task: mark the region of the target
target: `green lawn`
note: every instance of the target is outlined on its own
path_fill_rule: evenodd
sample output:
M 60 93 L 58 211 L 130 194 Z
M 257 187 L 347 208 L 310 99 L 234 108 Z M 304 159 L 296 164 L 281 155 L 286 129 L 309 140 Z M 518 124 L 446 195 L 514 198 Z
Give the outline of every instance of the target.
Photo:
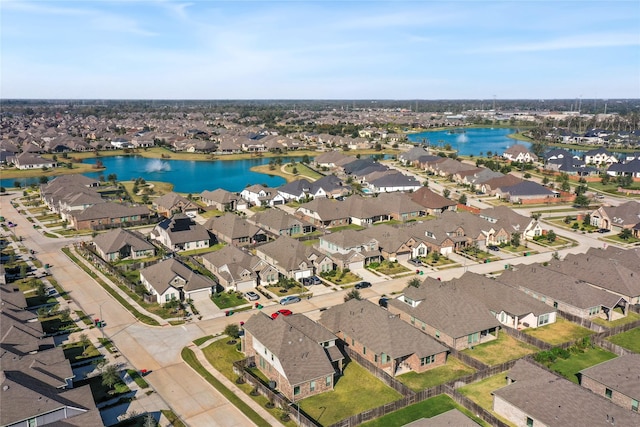
M 534 329 L 530 328 L 523 330 L 524 333 L 539 339 L 553 345 L 557 345 L 566 342 L 579 340 L 594 333 L 594 332 L 586 328 L 580 326 L 558 316 L 555 323 L 545 325 Z
M 71 363 L 77 362 L 82 360 L 99 356 L 101 354 L 92 343 L 85 348 L 81 342 L 68 344 L 63 346 L 63 351 L 66 359 Z
M 446 394 L 442 394 L 437 396 L 409 406 L 405 408 L 386 415 L 375 420 L 362 424 L 363 427 L 378 427 L 401 426 L 422 418 L 430 418 L 453 409 L 457 409 L 464 413 L 471 418 L 477 423 L 483 426 L 490 426 L 486 422 L 476 417 L 463 407 L 457 404 Z
M 615 344 L 628 349 L 636 353 L 640 353 L 640 326 L 630 330 L 616 335 L 607 339 Z
M 582 353 L 574 353 L 567 359 L 558 358 L 556 362 L 551 364 L 549 367 L 571 381 L 577 384 L 578 380 L 577 373 L 584 369 L 602 362 L 615 358 L 616 355 L 596 346 L 595 348 L 588 348 Z
M 140 374 L 139 371 L 132 369 L 128 369 L 127 372 L 129 375 L 136 383 L 140 388 L 145 389 L 149 387 L 149 385 L 143 378 Z
M 629 311 L 627 316 L 617 319 L 613 321 L 608 321 L 598 317 L 592 320 L 594 323 L 610 328 L 620 326 L 629 323 L 634 322 L 640 319 L 640 314 L 630 311 Z
M 207 346 L 202 350 L 206 358 L 211 364 L 213 366 L 226 377 L 235 381 L 236 376 L 233 372 L 232 363 L 245 358 L 244 354 L 240 352 L 236 349 L 236 345 L 227 344 L 229 337 L 224 337 Z
M 308 414 L 322 425 L 331 425 L 345 418 L 399 399 L 403 396 L 376 378 L 361 366 L 354 362 L 350 362 L 344 370 L 344 374 L 334 386 L 334 390 L 304 399 L 300 403 L 301 409 Z
M 473 383 L 457 389 L 457 391 L 487 410 L 507 424 L 512 426 L 512 424 L 494 412 L 493 411 L 493 392 L 507 385 L 506 380 L 506 373 L 503 372 L 487 378 L 481 381 Z
M 385 260 L 377 267 L 373 269 L 378 272 L 389 276 L 409 272 L 410 270 L 405 267 L 397 262 L 392 262 Z
M 398 376 L 397 379 L 415 391 L 419 391 L 431 387 L 448 382 L 454 379 L 474 373 L 474 369 L 466 365 L 455 357 L 449 356 L 445 365 L 435 368 L 423 373 L 419 373 L 411 372 Z
M 504 332 L 500 332 L 497 339 L 480 345 L 475 345 L 473 349 L 466 349 L 462 351 L 472 357 L 490 366 L 496 365 L 511 360 L 520 358 L 528 354 L 534 353 L 539 350 L 535 347 L 515 339 Z
M 101 376 L 97 376 L 75 382 L 75 386 L 80 386 L 88 384 L 90 385 L 91 391 L 95 402 L 98 403 L 108 400 L 115 397 L 119 394 L 125 393 L 131 390 L 122 382 L 120 382 L 115 385 L 113 390 L 109 390 L 109 388 L 103 385 Z
M 248 301 L 243 298 L 241 293 L 236 293 L 220 292 L 213 295 L 212 300 L 218 308 L 223 309 L 236 307 L 248 303 Z

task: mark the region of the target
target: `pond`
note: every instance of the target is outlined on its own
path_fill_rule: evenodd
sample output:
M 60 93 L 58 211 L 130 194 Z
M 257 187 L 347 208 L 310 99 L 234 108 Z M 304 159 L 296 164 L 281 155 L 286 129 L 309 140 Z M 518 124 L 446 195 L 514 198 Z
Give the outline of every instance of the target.
M 518 129 L 508 128 L 458 128 L 450 130 L 422 132 L 408 135 L 409 141 L 427 144 L 432 147 L 437 147 L 444 148 L 445 145 L 450 145 L 453 150 L 457 150 L 460 155 L 486 156 L 489 151 L 493 153 L 501 154 L 512 145 L 520 144 L 530 148 L 530 143 L 516 140 L 508 137 L 508 135 L 518 132 Z

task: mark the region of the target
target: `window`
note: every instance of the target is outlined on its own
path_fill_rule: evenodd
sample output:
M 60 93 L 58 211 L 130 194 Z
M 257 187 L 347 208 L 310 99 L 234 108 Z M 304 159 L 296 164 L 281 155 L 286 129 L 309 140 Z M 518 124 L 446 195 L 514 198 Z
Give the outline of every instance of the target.
M 528 417 L 526 419 L 526 423 L 527 427 L 533 427 L 534 425 L 534 420 L 532 418 Z
M 266 365 L 266 363 L 263 357 L 260 357 L 260 362 L 259 360 L 260 366 L 260 367 L 264 369 Z
M 436 338 L 440 338 L 440 331 L 438 330 L 436 330 L 435 333 Z
M 376 362 L 377 364 L 378 360 L 378 356 L 376 353 L 374 356 L 374 362 Z
M 478 342 L 480 333 L 478 332 L 468 335 L 468 344 L 472 344 Z
M 545 315 L 540 315 L 538 319 L 538 326 L 541 326 L 546 324 L 549 323 L 549 314 L 543 314 Z
M 631 408 L 632 410 L 638 412 L 639 406 L 639 401 L 634 399 L 632 399 L 632 403 Z
M 555 301 L 554 300 L 553 307 L 557 309 L 558 307 L 558 303 L 559 302 Z
M 366 355 L 366 347 L 363 346 L 363 355 Z
M 352 338 L 351 341 L 351 345 L 354 346 L 355 344 L 355 339 Z
M 605 391 L 605 397 L 609 398 L 610 400 L 612 397 L 612 390 L 608 388 L 606 388 Z
M 411 317 L 410 320 L 411 324 L 414 325 L 415 325 L 415 317 Z M 407 301 L 407 303 L 411 304 L 413 302 Z
M 327 376 L 326 379 L 326 385 L 327 387 L 331 386 L 332 382 L 332 378 L 331 376 Z
M 296 396 L 300 394 L 300 386 L 294 386 L 294 396 Z
M 316 383 L 315 381 L 311 381 L 310 384 L 310 392 L 314 392 L 316 388 Z
M 430 364 L 435 362 L 435 355 L 431 355 L 420 359 L 421 365 L 422 366 Z
M 426 329 L 426 323 L 422 322 L 421 328 L 424 332 Z

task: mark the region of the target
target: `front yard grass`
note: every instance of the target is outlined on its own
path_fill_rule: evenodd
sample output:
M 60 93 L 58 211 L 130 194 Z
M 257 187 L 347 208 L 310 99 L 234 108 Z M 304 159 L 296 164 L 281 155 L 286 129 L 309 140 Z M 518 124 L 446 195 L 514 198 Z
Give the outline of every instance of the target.
M 90 343 L 85 347 L 82 342 L 77 342 L 68 344 L 62 346 L 65 358 L 71 363 L 78 362 L 82 360 L 100 356 L 101 354 L 94 345 Z
M 610 337 L 609 336 L 608 340 L 613 343 L 637 353 L 640 353 L 640 326 L 630 330 Z
M 466 349 L 462 351 L 472 357 L 490 366 L 496 365 L 501 363 L 520 358 L 528 354 L 534 353 L 539 350 L 533 346 L 520 341 L 510 336 L 506 332 L 501 332 L 497 339 L 483 344 L 475 345 L 473 349 Z
M 405 267 L 396 261 L 397 262 L 393 262 L 386 260 L 378 264 L 370 265 L 369 269 L 370 268 L 375 271 L 383 274 L 389 276 L 405 273 L 411 271 Z
M 470 411 L 454 402 L 448 395 L 442 394 L 407 407 L 384 416 L 372 421 L 362 424 L 363 427 L 383 427 L 404 425 L 422 418 L 431 418 L 438 415 L 453 409 L 458 409 L 481 426 L 490 426 L 486 422 L 474 416 Z
M 599 347 L 592 348 L 588 347 L 584 352 L 578 353 L 572 353 L 568 359 L 564 359 L 558 358 L 556 362 L 552 363 L 549 368 L 557 372 L 561 375 L 574 383 L 578 384 L 578 380 L 577 373 L 582 370 L 608 360 L 615 358 L 616 355 Z
M 563 318 L 556 317 L 556 322 L 536 328 L 529 328 L 522 331 L 525 333 L 553 345 L 557 345 L 566 342 L 579 340 L 594 333 L 594 332 L 571 322 Z
M 211 298 L 214 303 L 218 308 L 223 309 L 236 307 L 248 303 L 243 297 L 241 293 L 229 292 L 219 292 L 214 294 Z
M 339 270 L 334 270 L 335 274 L 331 275 L 325 273 L 321 274 L 322 277 L 336 285 L 343 286 L 343 285 L 354 284 L 362 279 L 359 276 L 349 271 Z
M 322 425 L 331 425 L 345 418 L 402 398 L 400 394 L 379 380 L 360 365 L 352 361 L 344 368 L 344 375 L 338 379 L 334 386 L 334 390 L 304 399 L 300 403 L 300 408 Z
M 466 365 L 458 359 L 452 356 L 449 356 L 445 365 L 435 368 L 423 373 L 409 372 L 398 376 L 397 379 L 416 392 L 428 388 L 474 373 L 474 369 Z

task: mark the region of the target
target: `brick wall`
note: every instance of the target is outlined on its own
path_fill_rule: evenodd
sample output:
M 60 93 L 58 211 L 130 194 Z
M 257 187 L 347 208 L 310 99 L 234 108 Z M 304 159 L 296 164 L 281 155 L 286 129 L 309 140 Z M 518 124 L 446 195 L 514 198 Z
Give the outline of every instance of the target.
M 606 397 L 605 390 L 606 392 L 607 386 L 593 379 L 586 376 L 581 376 L 580 386 L 584 387 L 601 396 Z M 622 407 L 626 409 L 631 409 L 631 398 L 613 389 L 612 390 L 612 395 L 610 400 L 617 405 Z

